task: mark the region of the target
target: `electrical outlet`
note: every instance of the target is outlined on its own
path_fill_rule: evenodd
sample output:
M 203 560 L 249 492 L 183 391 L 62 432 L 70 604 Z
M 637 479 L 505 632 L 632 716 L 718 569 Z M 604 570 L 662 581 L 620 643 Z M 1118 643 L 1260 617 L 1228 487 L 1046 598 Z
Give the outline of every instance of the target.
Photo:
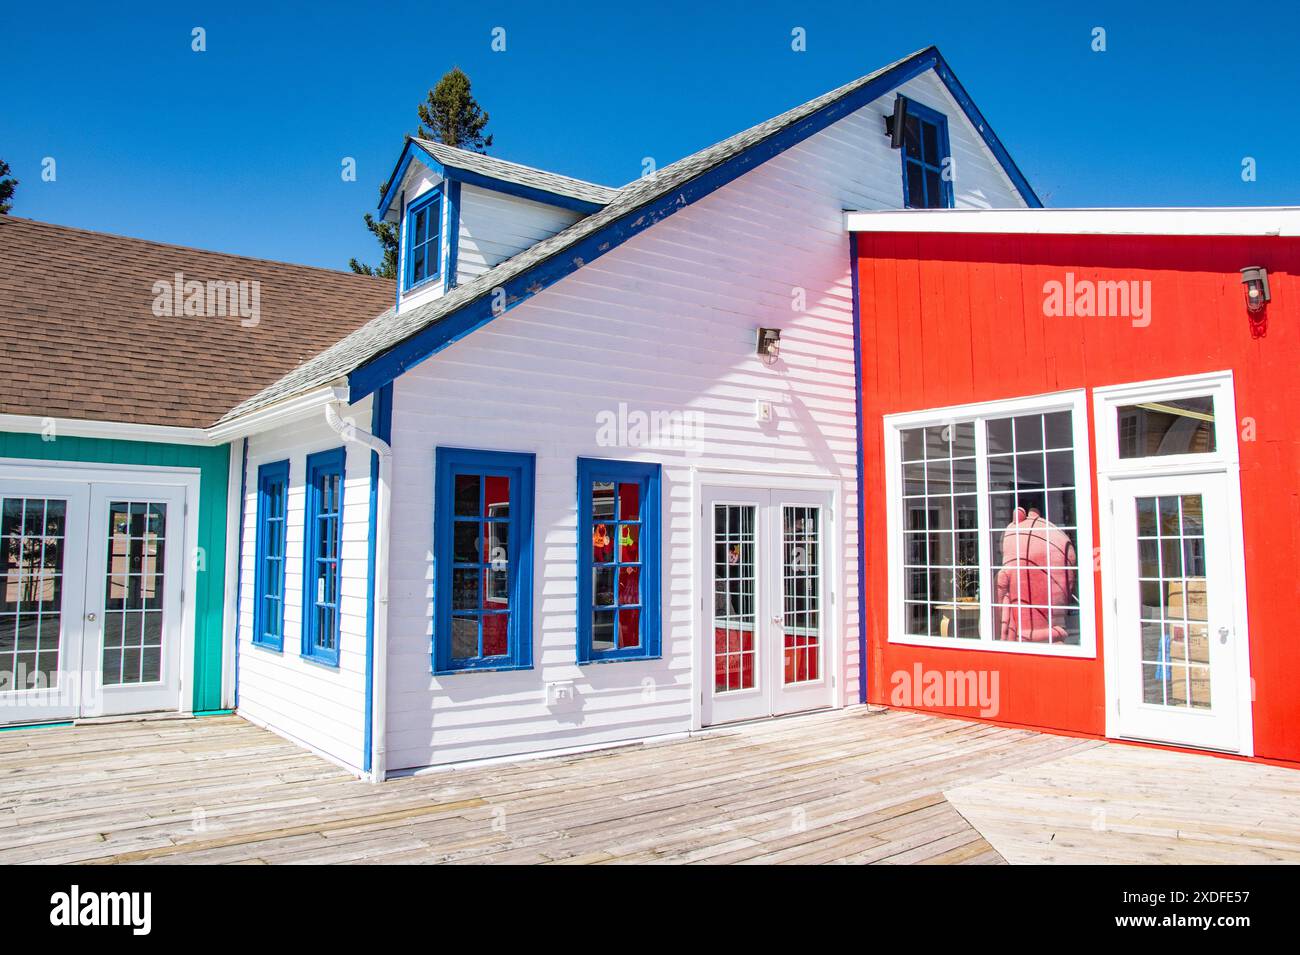
M 766 423 L 773 421 L 773 409 L 772 402 L 768 400 L 757 399 L 755 405 L 755 420 L 760 423 Z

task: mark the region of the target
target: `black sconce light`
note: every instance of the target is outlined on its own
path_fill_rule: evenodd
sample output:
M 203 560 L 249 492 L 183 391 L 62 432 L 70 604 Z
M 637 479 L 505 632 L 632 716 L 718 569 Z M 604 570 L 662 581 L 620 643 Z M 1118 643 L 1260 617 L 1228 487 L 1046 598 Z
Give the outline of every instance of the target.
M 1241 269 L 1242 282 L 1246 287 L 1246 302 L 1249 313 L 1260 313 L 1271 300 L 1271 296 L 1266 268 L 1260 267 L 1249 267 Z
M 886 134 L 890 136 L 892 149 L 902 149 L 904 129 L 907 113 L 907 99 L 899 93 L 895 98 L 893 114 L 885 117 Z
M 765 365 L 773 366 L 779 357 L 780 337 L 780 329 L 761 327 L 757 329 L 756 352 Z

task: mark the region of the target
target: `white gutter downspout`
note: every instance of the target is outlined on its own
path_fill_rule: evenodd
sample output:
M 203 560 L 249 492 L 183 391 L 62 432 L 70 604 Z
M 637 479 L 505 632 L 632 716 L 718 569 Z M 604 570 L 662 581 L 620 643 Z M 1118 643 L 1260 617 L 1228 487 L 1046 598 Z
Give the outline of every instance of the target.
M 389 444 L 373 434 L 358 428 L 354 421 L 343 419 L 334 403 L 325 404 L 324 412 L 327 425 L 345 441 L 360 444 L 375 452 L 379 456 L 377 501 L 374 580 L 371 740 L 371 765 L 370 780 L 377 783 L 384 780 L 386 773 L 386 686 L 388 583 L 392 450 Z

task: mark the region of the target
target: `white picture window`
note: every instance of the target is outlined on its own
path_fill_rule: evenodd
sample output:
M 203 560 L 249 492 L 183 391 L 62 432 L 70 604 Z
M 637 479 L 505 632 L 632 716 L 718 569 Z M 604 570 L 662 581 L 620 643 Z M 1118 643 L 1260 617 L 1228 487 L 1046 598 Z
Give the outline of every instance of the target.
M 1089 465 L 1086 413 L 1082 393 L 892 416 L 886 419 L 886 455 L 889 477 L 891 640 L 897 642 L 1064 655 L 1092 655 L 1095 651 L 1092 605 L 1092 560 Z

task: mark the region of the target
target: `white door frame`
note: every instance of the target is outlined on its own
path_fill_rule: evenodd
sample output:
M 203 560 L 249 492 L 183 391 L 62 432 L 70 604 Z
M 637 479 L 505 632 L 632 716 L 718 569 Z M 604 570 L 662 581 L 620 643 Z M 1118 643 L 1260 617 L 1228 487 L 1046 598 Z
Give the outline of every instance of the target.
M 181 603 L 180 607 L 179 712 L 192 712 L 192 692 L 195 645 L 195 598 L 197 579 L 198 528 L 200 472 L 197 468 L 105 464 L 13 458 L 0 458 L 0 479 L 25 482 L 88 484 L 129 484 L 143 487 L 154 486 L 182 487 L 185 491 Z M 65 570 L 74 565 L 84 573 L 85 554 L 65 555 Z
M 704 696 L 712 687 L 712 656 L 702 637 L 711 614 L 704 601 L 712 598 L 711 564 L 701 558 L 712 535 L 712 523 L 703 519 L 704 488 L 732 488 L 759 491 L 814 491 L 826 493 L 830 496 L 829 513 L 825 515 L 823 553 L 826 593 L 824 677 L 830 681 L 830 705 L 834 708 L 845 706 L 844 649 L 842 637 L 847 609 L 843 594 L 845 531 L 842 482 L 832 479 L 777 473 L 759 474 L 721 469 L 700 470 L 692 469 L 691 507 L 694 529 L 691 538 L 692 582 L 692 660 L 691 727 L 694 732 L 704 728 Z
M 1233 608 L 1233 634 L 1239 747 L 1234 752 L 1253 757 L 1253 681 L 1250 674 L 1249 639 L 1236 405 L 1231 370 L 1183 377 L 1145 381 L 1094 389 L 1094 400 L 1101 557 L 1104 679 L 1106 696 L 1106 737 L 1120 739 L 1120 652 L 1115 640 L 1118 625 L 1116 549 L 1128 542 L 1115 542 L 1114 503 L 1117 483 L 1131 478 L 1205 474 L 1225 475 L 1229 577 Z M 1216 452 L 1124 459 L 1118 457 L 1117 407 L 1139 401 L 1169 400 L 1205 396 L 1214 397 Z

